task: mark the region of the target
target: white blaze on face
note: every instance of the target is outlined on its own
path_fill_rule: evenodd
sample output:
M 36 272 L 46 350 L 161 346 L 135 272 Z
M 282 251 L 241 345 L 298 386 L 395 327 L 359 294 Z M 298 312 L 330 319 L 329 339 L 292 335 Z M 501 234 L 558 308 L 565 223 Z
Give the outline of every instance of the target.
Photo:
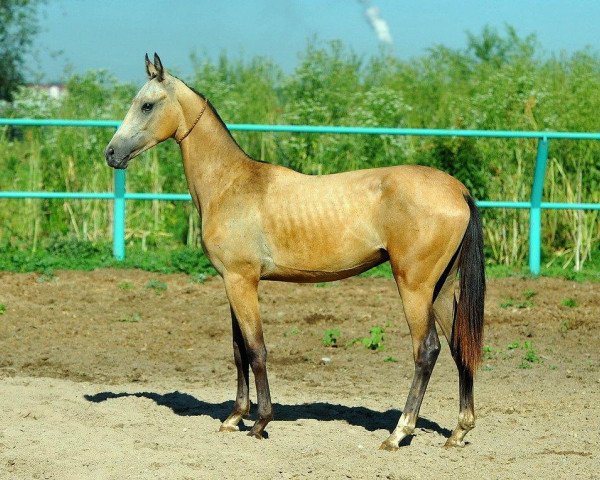
M 366 7 L 364 13 L 367 20 L 375 32 L 379 40 L 379 41 L 392 45 L 393 41 L 388 23 L 381 17 L 379 8 L 375 6 L 369 6 L 369 0 L 358 0 Z
M 140 90 L 134 99 L 130 108 L 116 133 L 123 137 L 133 137 L 140 134 L 141 131 L 145 129 L 150 118 L 150 115 L 144 114 L 140 107 L 145 103 L 155 104 L 160 100 L 165 97 L 165 92 L 161 85 L 149 80 Z

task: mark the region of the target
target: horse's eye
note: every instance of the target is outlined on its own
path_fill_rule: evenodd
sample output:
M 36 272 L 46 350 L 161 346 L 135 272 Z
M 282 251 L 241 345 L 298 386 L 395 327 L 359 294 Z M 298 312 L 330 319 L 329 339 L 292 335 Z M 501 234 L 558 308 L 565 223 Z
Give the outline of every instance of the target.
M 142 111 L 146 113 L 151 111 L 153 107 L 153 104 L 149 103 L 144 103 L 142 106 Z

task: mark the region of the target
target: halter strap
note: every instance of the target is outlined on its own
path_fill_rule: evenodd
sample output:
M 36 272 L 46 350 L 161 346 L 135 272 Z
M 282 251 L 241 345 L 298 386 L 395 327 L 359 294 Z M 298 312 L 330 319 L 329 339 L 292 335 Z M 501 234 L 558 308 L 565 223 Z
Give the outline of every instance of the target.
M 204 113 L 206 109 L 208 102 L 208 98 L 205 97 L 205 101 L 203 106 L 199 114 L 195 120 L 192 125 L 187 131 L 179 140 L 175 139 L 177 143 L 177 144 L 181 144 L 182 141 L 189 135 L 196 125 Z

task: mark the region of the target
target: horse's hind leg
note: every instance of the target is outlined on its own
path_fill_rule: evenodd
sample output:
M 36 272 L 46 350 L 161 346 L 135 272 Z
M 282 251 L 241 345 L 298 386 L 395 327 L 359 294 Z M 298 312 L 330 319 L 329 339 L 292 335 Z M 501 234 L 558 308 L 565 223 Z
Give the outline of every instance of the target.
M 438 296 L 434 303 L 433 308 L 436 319 L 448 341 L 451 351 L 459 372 L 459 386 L 460 408 L 458 424 L 446 442 L 445 447 L 460 446 L 464 446 L 464 437 L 475 425 L 473 386 L 473 374 L 462 362 L 460 354 L 453 349 L 451 340 L 456 307 L 455 292 L 455 275 L 452 271 L 440 291 Z
M 415 369 L 413 381 L 407 399 L 406 404 L 397 426 L 391 434 L 382 444 L 380 449 L 395 450 L 399 448 L 399 443 L 406 437 L 412 434 L 416 425 L 419 411 L 430 377 L 440 350 L 440 344 L 437 333 L 432 308 L 433 289 L 422 285 L 411 289 L 399 282 L 399 288 L 403 303 L 405 314 L 412 338 Z
M 249 363 L 243 336 L 235 312 L 231 308 L 232 330 L 234 357 L 237 370 L 237 391 L 236 400 L 232 412 L 226 420 L 221 424 L 220 430 L 225 432 L 238 430 L 238 424 L 245 415 L 248 414 L 250 408 L 249 393 Z
M 457 365 L 459 373 L 459 384 L 460 408 L 458 424 L 446 442 L 444 447 L 464 446 L 464 438 L 467 433 L 474 428 L 475 424 L 473 389 L 473 373 L 467 367 L 463 365 L 458 355 L 453 352 L 453 356 Z

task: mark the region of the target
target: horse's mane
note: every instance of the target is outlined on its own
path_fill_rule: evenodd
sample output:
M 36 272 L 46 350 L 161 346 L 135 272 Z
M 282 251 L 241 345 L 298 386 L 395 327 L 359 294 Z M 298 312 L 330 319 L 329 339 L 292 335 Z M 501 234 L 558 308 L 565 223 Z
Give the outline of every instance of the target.
M 193 87 L 189 85 L 183 80 L 179 79 L 192 91 L 197 95 L 203 100 L 204 100 L 216 118 L 221 124 L 230 137 L 242 152 L 250 159 L 257 162 L 264 163 L 268 163 L 263 160 L 259 160 L 252 157 L 246 152 L 244 151 L 236 140 L 231 133 L 229 129 L 215 108 L 205 95 L 200 92 Z
M 205 95 L 201 93 L 193 87 L 192 87 L 186 84 L 188 83 L 183 82 L 186 86 L 202 99 L 205 100 L 215 116 L 222 125 L 225 130 L 231 135 L 231 134 L 225 123 L 215 108 Z
M 205 95 L 200 92 L 193 87 L 189 85 L 184 81 L 178 78 L 185 85 L 199 97 L 206 102 L 206 103 L 211 110 L 214 115 L 237 145 L 239 146 L 235 140 L 227 126 L 215 108 Z

